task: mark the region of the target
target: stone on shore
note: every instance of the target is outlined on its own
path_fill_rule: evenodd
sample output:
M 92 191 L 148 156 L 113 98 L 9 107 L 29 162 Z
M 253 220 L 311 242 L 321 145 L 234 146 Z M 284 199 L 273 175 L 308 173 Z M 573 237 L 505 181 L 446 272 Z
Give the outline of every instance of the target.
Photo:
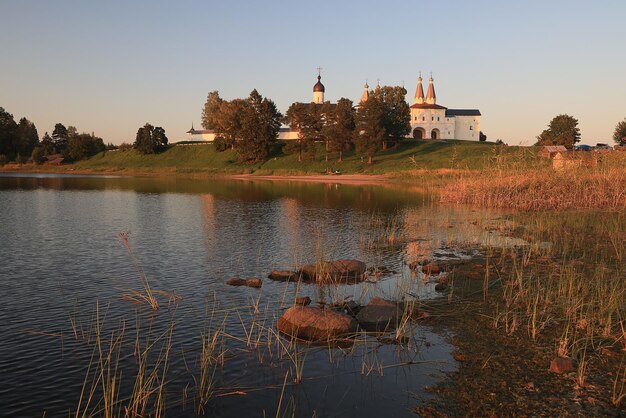
M 422 271 L 424 274 L 431 275 L 436 275 L 440 273 L 441 271 L 440 267 L 436 264 L 434 263 L 431 263 L 427 264 L 422 267 Z
M 402 314 L 402 309 L 399 304 L 376 297 L 375 297 L 364 307 L 357 314 L 356 318 L 362 328 L 368 331 L 383 332 L 395 328 L 399 319 Z
M 312 280 L 318 282 L 341 282 L 356 283 L 365 279 L 366 264 L 357 260 L 336 260 L 333 261 L 317 263 L 303 266 L 299 272 L 305 280 Z
M 230 279 L 225 283 L 232 286 L 246 286 L 250 287 L 259 288 L 262 286 L 262 280 L 258 278 L 250 278 L 244 279 L 235 277 Z
M 278 330 L 286 335 L 314 342 L 325 342 L 343 338 L 355 333 L 357 329 L 357 323 L 353 318 L 348 315 L 330 310 L 327 310 L 315 307 L 301 306 L 292 306 L 278 319 L 277 326 Z
M 552 360 L 550 367 L 550 371 L 558 374 L 562 374 L 570 372 L 574 370 L 574 362 L 572 358 L 568 357 L 557 357 Z

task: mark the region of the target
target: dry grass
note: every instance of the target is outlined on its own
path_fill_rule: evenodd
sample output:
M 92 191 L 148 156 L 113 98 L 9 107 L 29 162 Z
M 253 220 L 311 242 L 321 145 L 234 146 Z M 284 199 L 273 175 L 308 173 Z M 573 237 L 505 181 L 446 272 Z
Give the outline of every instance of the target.
M 626 208 L 626 153 L 615 153 L 604 157 L 596 167 L 575 167 L 565 170 L 554 170 L 550 167 L 538 166 L 534 168 L 509 166 L 508 162 L 498 162 L 493 166 L 480 172 L 460 172 L 456 179 L 442 189 L 440 196 L 441 201 L 447 203 L 469 204 L 493 208 L 510 208 L 527 211 L 578 209 L 605 209 L 614 210 Z

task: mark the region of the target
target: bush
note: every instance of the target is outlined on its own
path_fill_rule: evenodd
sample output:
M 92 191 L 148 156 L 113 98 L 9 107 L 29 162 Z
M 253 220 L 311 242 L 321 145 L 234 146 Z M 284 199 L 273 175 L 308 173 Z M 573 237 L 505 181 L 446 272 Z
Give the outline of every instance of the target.
M 44 151 L 42 147 L 35 147 L 31 153 L 31 157 L 32 161 L 36 164 L 40 164 L 43 162 L 44 158 Z
M 133 149 L 133 145 L 129 143 L 124 142 L 119 145 L 118 150 L 122 152 L 125 152 L 130 150 Z
M 8 158 L 4 155 L 0 154 L 0 166 L 2 166 L 8 163 L 9 162 Z
M 216 151 L 221 152 L 226 151 L 229 147 L 229 146 L 224 138 L 220 136 L 218 136 L 213 141 Z

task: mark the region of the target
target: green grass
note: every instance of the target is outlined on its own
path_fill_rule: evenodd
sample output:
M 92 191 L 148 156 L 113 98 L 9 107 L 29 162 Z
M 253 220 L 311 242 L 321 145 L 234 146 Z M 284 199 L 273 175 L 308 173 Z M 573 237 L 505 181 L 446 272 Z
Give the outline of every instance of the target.
M 376 154 L 371 165 L 353 151 L 345 152 L 343 163 L 337 163 L 337 153 L 330 153 L 328 162 L 325 161 L 323 144 L 319 144 L 315 159 L 298 162 L 297 155 L 286 155 L 277 148 L 267 161 L 253 165 L 239 163 L 237 153 L 232 151 L 217 152 L 212 144 L 174 145 L 161 153 L 153 155 L 142 155 L 133 150 L 108 152 L 96 155 L 90 159 L 76 163 L 72 166 L 77 169 L 100 171 L 123 171 L 152 173 L 167 172 L 187 173 L 232 174 L 253 173 L 257 175 L 287 175 L 320 174 L 331 168 L 346 174 L 383 174 L 404 173 L 415 170 L 458 169 L 479 169 L 495 163 L 498 159 L 509 158 L 516 161 L 536 159 L 535 151 L 527 148 L 497 146 L 492 143 L 483 143 L 459 141 L 433 142 L 410 140 L 402 140 L 395 146 Z

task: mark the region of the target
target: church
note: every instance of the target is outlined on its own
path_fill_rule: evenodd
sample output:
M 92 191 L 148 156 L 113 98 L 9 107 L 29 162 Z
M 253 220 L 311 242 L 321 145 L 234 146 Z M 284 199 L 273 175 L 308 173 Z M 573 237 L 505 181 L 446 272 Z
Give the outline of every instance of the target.
M 454 139 L 474 141 L 480 141 L 480 111 L 476 109 L 449 109 L 436 103 L 434 81 L 431 74 L 426 97 L 424 97 L 421 74 L 420 74 L 413 102 L 410 108 L 410 120 L 411 132 L 407 137 L 419 139 Z M 318 68 L 317 82 L 313 87 L 312 104 L 324 104 L 325 87 L 321 82 L 321 75 Z M 192 127 L 187 133 L 190 140 L 203 141 L 214 141 L 215 133 L 209 130 L 197 130 Z M 298 131 L 285 127 L 281 127 L 278 136 L 278 140 L 298 140 Z M 369 98 L 369 87 L 367 82 L 357 107 Z
M 429 85 L 425 98 L 422 83 L 422 78 L 420 74 L 413 102 L 410 108 L 410 113 L 411 137 L 418 139 L 453 139 L 475 141 L 479 141 L 480 137 L 480 120 L 481 114 L 478 109 L 449 109 L 436 103 L 436 97 L 433 77 L 429 77 Z

